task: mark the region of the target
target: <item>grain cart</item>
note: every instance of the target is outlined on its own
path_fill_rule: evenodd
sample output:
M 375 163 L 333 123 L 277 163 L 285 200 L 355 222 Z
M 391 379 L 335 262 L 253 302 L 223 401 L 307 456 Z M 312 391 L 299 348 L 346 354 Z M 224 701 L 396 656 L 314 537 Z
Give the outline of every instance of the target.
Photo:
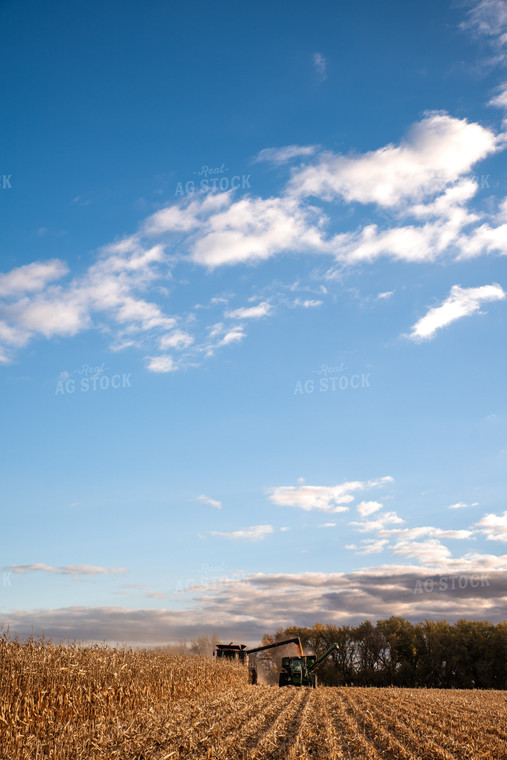
M 239 645 L 231 643 L 229 644 L 217 644 L 213 654 L 218 659 L 237 660 L 243 663 L 249 662 L 246 653 L 247 646 L 243 644 Z
M 333 650 L 338 649 L 339 645 L 335 643 L 322 655 L 317 660 L 315 655 L 308 656 L 282 657 L 282 670 L 279 675 L 279 687 L 290 685 L 297 686 L 310 686 L 315 688 L 317 684 L 317 679 L 316 670 Z

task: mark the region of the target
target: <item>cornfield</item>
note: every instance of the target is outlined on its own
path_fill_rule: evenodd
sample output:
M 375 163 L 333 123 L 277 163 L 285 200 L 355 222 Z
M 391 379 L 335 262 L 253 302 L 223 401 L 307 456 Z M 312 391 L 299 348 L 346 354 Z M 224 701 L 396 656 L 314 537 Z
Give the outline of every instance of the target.
M 496 691 L 423 690 L 388 688 L 284 688 L 248 685 L 245 667 L 202 657 L 178 656 L 150 650 L 112 649 L 101 646 L 56 645 L 42 641 L 12 642 L 5 637 L 0 642 L 0 760 L 170 760 L 206 758 L 220 760 L 291 760 L 312 758 L 351 760 L 507 760 L 507 693 Z
M 148 757 L 146 751 L 157 746 L 157 736 L 164 735 L 164 725 L 178 701 L 194 702 L 214 695 L 230 693 L 233 688 L 248 684 L 247 675 L 243 666 L 213 661 L 204 657 L 177 656 L 158 651 L 108 648 L 104 646 L 56 645 L 40 640 L 12 641 L 4 634 L 0 640 L 0 760 L 98 760 Z

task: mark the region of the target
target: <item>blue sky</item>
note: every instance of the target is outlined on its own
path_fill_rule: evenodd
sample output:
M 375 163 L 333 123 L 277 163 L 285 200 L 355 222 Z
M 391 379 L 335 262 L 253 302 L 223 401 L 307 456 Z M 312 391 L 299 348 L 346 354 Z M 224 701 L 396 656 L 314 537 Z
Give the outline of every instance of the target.
M 349 624 L 385 617 L 505 620 L 507 597 L 507 411 L 505 399 L 507 278 L 507 6 L 498 0 L 469 3 L 301 3 L 261 2 L 253 6 L 122 2 L 6 2 L 0 3 L 2 35 L 0 162 L 1 271 L 0 276 L 0 374 L 2 409 L 1 621 L 22 635 L 33 630 L 52 636 L 151 644 L 210 633 L 251 643 L 282 625 L 323 623 Z

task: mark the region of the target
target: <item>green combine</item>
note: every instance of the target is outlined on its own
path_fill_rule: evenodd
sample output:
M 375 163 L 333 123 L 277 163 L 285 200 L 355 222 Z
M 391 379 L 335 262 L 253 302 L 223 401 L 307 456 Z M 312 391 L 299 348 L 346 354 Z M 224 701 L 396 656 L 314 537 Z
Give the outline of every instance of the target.
M 279 686 L 309 686 L 315 688 L 317 684 L 317 679 L 316 670 L 328 656 L 333 651 L 339 648 L 339 645 L 335 643 L 323 654 L 317 660 L 316 655 L 284 657 L 282 659 L 282 669 L 279 675 Z

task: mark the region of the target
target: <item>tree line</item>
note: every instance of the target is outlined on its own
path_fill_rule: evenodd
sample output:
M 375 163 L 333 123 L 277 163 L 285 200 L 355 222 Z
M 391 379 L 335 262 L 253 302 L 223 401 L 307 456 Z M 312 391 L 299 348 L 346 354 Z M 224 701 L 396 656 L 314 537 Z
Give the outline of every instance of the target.
M 507 689 L 507 621 L 495 625 L 485 621 L 461 620 L 453 624 L 443 621 L 428 620 L 414 624 L 399 616 L 375 622 L 366 621 L 357 626 L 337 626 L 318 623 L 311 627 L 293 626 L 278 630 L 274 635 L 266 634 L 263 638 L 263 645 L 299 635 L 305 653 L 315 653 L 318 657 L 335 642 L 339 644 L 339 650 L 333 652 L 318 669 L 319 682 L 324 685 L 427 687 L 434 688 Z M 278 668 L 282 653 L 277 649 L 267 651 L 262 657 L 266 671 L 273 674 Z

